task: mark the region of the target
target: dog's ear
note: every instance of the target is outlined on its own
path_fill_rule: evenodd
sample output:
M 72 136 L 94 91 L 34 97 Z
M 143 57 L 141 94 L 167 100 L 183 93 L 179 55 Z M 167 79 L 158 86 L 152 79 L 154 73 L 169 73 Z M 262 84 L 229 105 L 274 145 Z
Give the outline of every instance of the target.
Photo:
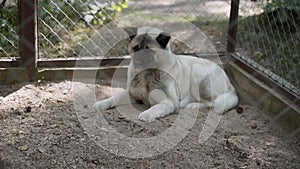
M 124 30 L 129 36 L 130 40 L 132 40 L 137 34 L 137 28 L 135 27 L 125 27 Z
M 160 45 L 162 48 L 166 48 L 167 45 L 171 37 L 168 33 L 163 33 L 165 32 L 161 33 L 160 33 L 156 39 L 156 40 Z

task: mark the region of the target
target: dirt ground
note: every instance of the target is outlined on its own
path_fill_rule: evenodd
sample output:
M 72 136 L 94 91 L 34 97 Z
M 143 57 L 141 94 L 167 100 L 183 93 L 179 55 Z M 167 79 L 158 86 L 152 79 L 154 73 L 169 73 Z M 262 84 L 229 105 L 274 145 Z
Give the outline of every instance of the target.
M 225 114 L 216 130 L 209 140 L 202 144 L 198 143 L 199 132 L 206 116 L 205 111 L 199 113 L 195 123 L 188 134 L 182 141 L 169 151 L 153 157 L 136 159 L 123 157 L 110 153 L 99 146 L 87 135 L 78 119 L 73 105 L 74 97 L 71 81 L 53 82 L 31 83 L 0 86 L 0 169 L 51 168 L 300 168 L 300 139 L 287 136 L 284 130 L 272 123 L 264 113 L 250 105 L 242 104 L 244 112 L 239 114 L 234 109 Z M 171 126 L 178 115 L 174 114 L 158 120 L 152 123 L 145 123 L 123 118 L 115 108 L 104 112 L 105 119 L 119 132 L 128 136 L 145 138 L 157 135 Z M 82 84 L 89 88 L 96 87 L 99 100 L 109 96 L 110 87 L 102 85 L 92 85 Z M 92 111 L 88 104 L 85 110 Z M 137 107 L 144 109 L 143 105 Z

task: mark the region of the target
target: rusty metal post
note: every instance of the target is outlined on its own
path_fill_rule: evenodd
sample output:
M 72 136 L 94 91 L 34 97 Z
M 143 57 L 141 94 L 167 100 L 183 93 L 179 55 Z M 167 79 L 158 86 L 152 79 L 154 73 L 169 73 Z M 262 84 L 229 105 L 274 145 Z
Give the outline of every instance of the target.
M 37 0 L 20 0 L 18 1 L 19 11 L 19 47 L 22 64 L 22 66 L 26 67 L 28 71 L 28 77 L 30 81 L 35 80 L 36 75 L 37 71 L 38 46 L 37 27 Z
M 235 52 L 236 46 L 236 38 L 238 23 L 238 16 L 239 4 L 239 0 L 231 0 L 231 6 L 230 17 L 228 30 L 227 47 L 227 51 L 228 53 L 232 53 Z

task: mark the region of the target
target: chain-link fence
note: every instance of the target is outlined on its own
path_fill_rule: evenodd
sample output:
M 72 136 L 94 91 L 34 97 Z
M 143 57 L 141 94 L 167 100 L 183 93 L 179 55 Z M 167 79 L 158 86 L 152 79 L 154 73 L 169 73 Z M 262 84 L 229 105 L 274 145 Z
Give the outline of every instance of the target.
M 104 26 L 111 21 L 126 15 L 151 12 L 154 13 L 163 13 L 180 17 L 196 25 L 207 34 L 217 48 L 217 51 L 225 51 L 227 28 L 230 11 L 230 0 L 191 0 L 187 1 L 183 0 L 167 0 L 163 1 L 155 0 L 118 0 L 114 1 L 100 0 L 81 0 L 77 1 L 67 0 L 43 0 L 39 2 L 39 32 L 40 58 L 60 58 L 75 57 L 79 55 L 79 51 L 83 48 L 84 41 L 89 40 L 90 35 L 97 33 L 100 27 Z M 258 13 L 263 10 L 259 8 L 252 9 L 250 5 L 254 2 L 246 1 L 242 1 L 243 6 L 239 9 L 242 16 L 246 16 Z M 114 56 L 127 54 L 120 50 L 116 50 Z
M 2 0 L 0 5 L 0 58 L 13 58 L 18 56 L 19 55 L 18 50 L 18 32 L 17 27 L 18 29 L 18 14 L 17 1 L 15 0 L 6 1 L 8 0 Z
M 119 17 L 131 14 L 150 12 L 171 14 L 197 24 L 201 24 L 205 26 L 213 21 L 223 21 L 222 31 L 226 33 L 226 27 L 228 23 L 228 19 L 230 10 L 230 0 L 221 0 L 217 1 L 213 0 L 206 0 L 202 1 L 194 0 L 187 1 L 181 0 L 171 0 L 161 1 L 155 0 L 151 1 L 147 0 L 121 0 L 117 1 L 95 0 L 92 1 L 88 0 L 73 1 L 69 0 L 44 0 L 39 2 L 39 43 L 40 47 L 39 58 L 76 57 L 84 46 L 84 41 L 88 40 L 91 35 L 97 32 L 98 28 L 103 26 L 117 17 Z M 125 55 L 124 51 L 118 51 L 115 55 Z M 217 45 L 221 43 L 220 40 L 217 40 Z M 221 38 L 220 39 L 225 40 L 225 38 Z
M 274 0 L 270 1 L 258 1 L 249 6 L 250 9 L 261 9 L 257 14 L 239 18 L 237 41 L 237 48 L 238 56 L 259 71 L 263 73 L 298 96 L 300 95 L 300 55 L 300 1 L 296 0 L 285 0 L 279 1 Z M 244 4 L 240 4 L 241 8 Z
M 122 4 L 126 6 L 125 1 L 121 1 L 117 6 L 115 3 L 81 0 L 79 1 L 61 0 L 45 0 L 43 1 L 39 1 L 38 7 L 39 17 L 38 19 L 39 23 L 39 50 L 40 48 L 39 57 L 41 58 L 74 57 L 78 56 L 79 52 L 84 48 L 84 41 L 88 40 L 91 35 L 96 32 L 98 28 L 113 20 L 118 12 L 120 12 L 120 8 Z
M 164 13 L 184 18 L 205 30 L 208 36 L 220 36 L 215 41 L 215 46 L 220 47 L 220 51 L 225 51 L 225 45 L 221 45 L 226 43 L 226 33 L 230 8 L 230 0 L 201 0 L 203 1 L 193 0 L 188 1 L 180 0 L 167 0 L 163 1 L 155 0 L 118 0 L 114 1 L 102 0 L 81 0 L 77 1 L 71 0 L 39 0 L 38 3 L 39 58 L 66 58 L 78 56 L 80 51 L 84 47 L 83 43 L 90 38 L 90 36 L 98 31 L 100 27 L 104 26 L 111 21 L 126 15 L 132 14 L 149 12 L 158 13 Z M 1 20 L 2 24 L 1 29 L 1 57 L 18 57 L 18 13 L 17 0 L 13 1 L 9 1 L 3 0 L 5 6 L 1 11 L 2 15 Z M 211 33 L 216 27 L 222 30 L 215 30 L 215 32 L 222 32 L 222 36 Z M 118 51 L 113 55 L 124 55 L 124 51 Z M 246 8 L 250 5 L 246 5 L 242 8 Z M 244 15 L 245 11 L 240 13 Z

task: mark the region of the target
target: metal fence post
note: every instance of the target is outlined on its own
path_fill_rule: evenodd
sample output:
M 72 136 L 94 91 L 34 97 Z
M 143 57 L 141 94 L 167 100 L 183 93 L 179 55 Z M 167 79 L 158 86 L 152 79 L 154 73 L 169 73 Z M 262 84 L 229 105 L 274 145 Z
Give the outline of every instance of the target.
M 37 27 L 37 0 L 20 0 L 18 1 L 19 11 L 19 47 L 22 64 L 22 66 L 26 67 L 28 71 L 28 77 L 30 81 L 35 80 L 36 75 L 37 71 L 38 46 Z
M 227 51 L 228 53 L 232 53 L 235 52 L 236 44 L 236 38 L 238 22 L 238 16 L 239 4 L 239 0 L 231 0 L 231 6 L 230 17 L 228 30 L 227 47 Z

